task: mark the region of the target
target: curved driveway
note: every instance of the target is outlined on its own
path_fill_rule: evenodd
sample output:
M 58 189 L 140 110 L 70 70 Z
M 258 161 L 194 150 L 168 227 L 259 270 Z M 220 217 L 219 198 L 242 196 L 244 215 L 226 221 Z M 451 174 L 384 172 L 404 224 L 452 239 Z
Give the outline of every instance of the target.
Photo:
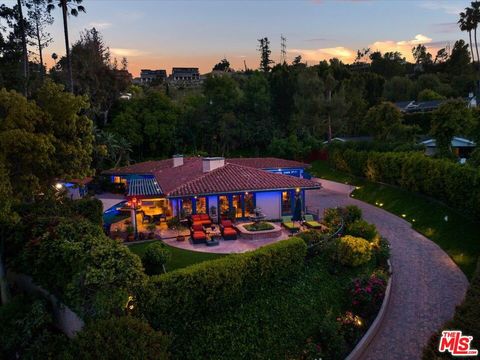
M 362 359 L 409 359 L 421 359 L 422 350 L 432 333 L 453 316 L 455 307 L 462 301 L 469 283 L 463 273 L 440 247 L 411 228 L 410 224 L 404 220 L 379 208 L 349 197 L 349 187 L 340 184 L 319 180 L 325 188 L 308 192 L 306 204 L 309 210 L 318 210 L 321 214 L 325 208 L 354 204 L 362 209 L 365 220 L 375 224 L 381 234 L 389 240 L 391 247 L 391 261 L 393 272 L 391 299 L 383 322 L 377 334 L 366 350 Z

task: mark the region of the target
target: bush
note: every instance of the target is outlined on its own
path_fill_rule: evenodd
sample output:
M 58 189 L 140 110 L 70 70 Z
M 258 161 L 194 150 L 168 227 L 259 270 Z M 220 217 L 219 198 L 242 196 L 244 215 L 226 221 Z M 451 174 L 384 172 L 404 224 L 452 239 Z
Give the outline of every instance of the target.
M 267 222 L 260 222 L 251 224 L 245 226 L 245 229 L 249 231 L 263 231 L 270 230 L 274 229 L 274 226 Z
M 388 280 L 386 274 L 379 272 L 375 272 L 368 276 L 364 276 L 353 280 L 348 292 L 351 299 L 352 310 L 358 314 L 365 318 L 369 318 L 373 315 L 376 314 L 382 303 L 386 289 Z
M 306 246 L 303 240 L 296 238 L 293 238 L 263 247 L 254 251 L 241 254 L 235 254 L 215 260 L 197 264 L 161 275 L 151 277 L 147 285 L 137 295 L 139 314 L 145 317 L 154 328 L 182 336 L 176 337 L 176 348 L 182 352 L 194 352 L 197 351 L 189 346 L 196 342 L 204 342 L 207 334 L 191 333 L 195 326 L 199 326 L 203 328 L 215 318 L 224 314 L 224 309 L 237 307 L 248 300 L 254 293 L 263 289 L 270 289 L 285 281 L 290 280 L 299 274 L 304 265 L 304 260 L 306 253 Z M 208 338 L 217 343 L 218 335 L 213 332 L 221 332 L 221 328 L 209 329 Z
M 38 223 L 32 222 L 33 228 L 21 235 L 30 240 L 12 264 L 17 271 L 31 275 L 35 282 L 54 294 L 80 316 L 85 318 L 108 317 L 112 314 L 122 314 L 127 300 L 134 287 L 141 285 L 145 277 L 140 259 L 129 251 L 126 247 L 105 236 L 101 227 L 81 218 L 76 219 L 54 218 L 37 219 Z
M 344 147 L 335 146 L 330 149 L 330 163 L 339 170 L 377 182 L 382 182 L 401 187 L 406 190 L 421 193 L 439 200 L 463 213 L 480 219 L 480 170 L 472 166 L 464 166 L 447 159 L 430 158 L 419 152 L 377 152 L 357 151 Z
M 141 360 L 145 359 L 166 360 L 170 358 L 168 348 L 171 343 L 170 337 L 156 331 L 147 323 L 135 318 L 128 316 L 96 321 L 88 324 L 77 336 L 73 341 L 72 348 L 73 354 L 75 359 L 86 360 L 94 360 L 99 359 L 110 360 L 124 359 Z
M 24 295 L 20 295 L 15 297 L 5 305 L 0 306 L 0 347 L 0 358 L 11 359 L 16 359 L 19 357 L 23 359 L 32 359 L 49 358 L 62 359 L 60 348 L 64 348 L 68 340 L 63 334 L 52 333 L 53 326 L 52 317 L 47 302 L 43 299 L 33 297 Z M 55 347 L 55 352 L 49 352 L 53 349 L 51 345 L 54 339 Z
M 375 225 L 367 222 L 363 220 L 355 220 L 354 222 L 350 223 L 346 226 L 345 233 L 354 237 L 362 238 L 372 242 L 376 238 L 378 234 Z
M 367 263 L 371 258 L 371 251 L 370 244 L 367 240 L 347 235 L 337 240 L 335 254 L 335 258 L 340 264 L 353 267 L 361 265 Z
M 438 348 L 440 337 L 442 330 L 461 330 L 464 335 L 473 336 L 473 347 L 478 349 L 478 339 L 480 339 L 480 309 L 479 305 L 480 301 L 480 261 L 479 259 L 475 273 L 471 281 L 470 286 L 463 301 L 456 309 L 453 319 L 444 324 L 442 328 L 437 333 L 433 334 L 428 344 L 424 349 L 423 356 L 423 360 L 438 359 L 450 359 L 451 355 L 444 353 L 442 354 L 438 352 Z
M 376 260 L 376 265 L 381 268 L 386 269 L 388 268 L 388 264 L 387 261 L 390 257 L 390 249 L 388 241 L 384 238 L 383 237 L 379 237 L 373 242 L 372 246 L 373 254 Z
M 339 208 L 328 208 L 324 210 L 323 218 L 322 219 L 322 223 L 326 226 L 332 231 L 335 231 L 341 224 L 342 223 L 341 212 Z
M 103 221 L 103 206 L 101 201 L 97 199 L 93 198 L 88 198 L 71 201 L 71 206 L 73 213 L 80 215 L 94 224 L 98 225 L 102 225 Z
M 354 205 L 349 205 L 344 208 L 341 208 L 341 212 L 345 225 L 347 225 L 362 219 L 362 211 L 358 206 Z
M 149 245 L 146 250 L 142 258 L 142 262 L 145 268 L 145 272 L 149 275 L 157 275 L 166 272 L 165 266 L 171 256 L 169 249 L 163 243 L 159 242 L 154 243 Z

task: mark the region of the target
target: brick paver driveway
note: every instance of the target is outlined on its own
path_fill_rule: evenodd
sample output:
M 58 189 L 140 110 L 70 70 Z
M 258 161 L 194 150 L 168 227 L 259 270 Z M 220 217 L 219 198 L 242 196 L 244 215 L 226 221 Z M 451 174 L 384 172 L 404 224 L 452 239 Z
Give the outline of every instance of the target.
M 325 188 L 321 190 L 309 191 L 306 204 L 309 209 L 316 209 L 322 212 L 324 208 L 355 204 L 363 210 L 365 220 L 375 224 L 381 234 L 388 239 L 391 245 L 391 260 L 393 271 L 393 278 L 391 300 L 381 328 L 364 354 L 364 359 L 420 359 L 423 348 L 432 333 L 453 316 L 455 306 L 461 302 L 468 286 L 468 281 L 463 273 L 440 247 L 411 228 L 409 223 L 398 217 L 381 209 L 349 197 L 346 190 L 342 193 Z

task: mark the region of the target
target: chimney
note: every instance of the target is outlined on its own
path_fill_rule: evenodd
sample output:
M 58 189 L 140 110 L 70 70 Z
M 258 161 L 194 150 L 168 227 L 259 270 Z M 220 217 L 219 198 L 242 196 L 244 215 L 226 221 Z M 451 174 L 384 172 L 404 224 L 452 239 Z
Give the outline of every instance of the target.
M 223 157 L 204 157 L 202 161 L 203 168 L 203 172 L 205 173 L 216 169 L 224 166 L 225 164 L 225 158 Z
M 173 155 L 173 167 L 183 166 L 182 165 L 184 164 L 184 156 L 180 154 L 175 154 L 177 155 Z

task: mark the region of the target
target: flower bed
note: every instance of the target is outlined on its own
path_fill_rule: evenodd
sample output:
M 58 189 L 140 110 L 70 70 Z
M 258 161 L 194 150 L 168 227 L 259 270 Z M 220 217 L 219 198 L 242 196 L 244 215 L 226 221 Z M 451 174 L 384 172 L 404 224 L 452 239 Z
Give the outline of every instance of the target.
M 274 228 L 275 227 L 271 224 L 267 222 L 256 222 L 258 223 L 254 223 L 246 225 L 245 224 L 245 229 L 249 231 L 255 232 L 256 231 L 260 231 L 273 230 Z

